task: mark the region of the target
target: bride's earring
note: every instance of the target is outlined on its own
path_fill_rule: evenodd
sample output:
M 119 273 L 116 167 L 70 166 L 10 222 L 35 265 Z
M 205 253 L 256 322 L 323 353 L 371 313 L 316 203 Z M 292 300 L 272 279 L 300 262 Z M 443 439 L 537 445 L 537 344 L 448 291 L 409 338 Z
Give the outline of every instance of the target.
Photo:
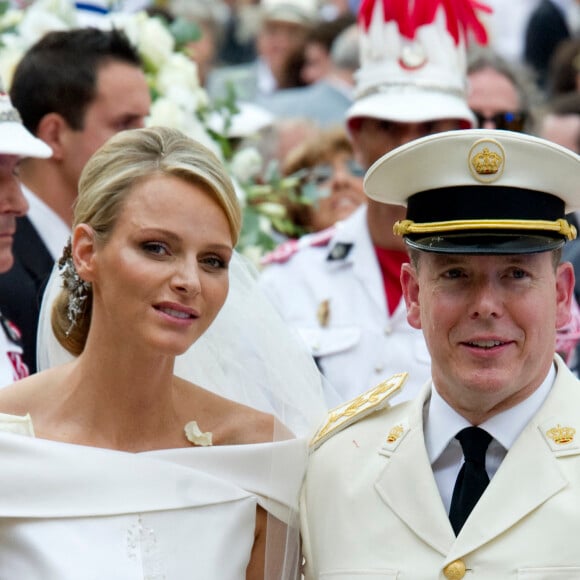
M 72 249 L 70 239 L 58 263 L 61 277 L 62 277 L 64 286 L 68 291 L 68 302 L 67 315 L 70 325 L 65 335 L 68 336 L 82 314 L 91 288 L 91 284 L 85 281 L 78 275 L 72 257 Z

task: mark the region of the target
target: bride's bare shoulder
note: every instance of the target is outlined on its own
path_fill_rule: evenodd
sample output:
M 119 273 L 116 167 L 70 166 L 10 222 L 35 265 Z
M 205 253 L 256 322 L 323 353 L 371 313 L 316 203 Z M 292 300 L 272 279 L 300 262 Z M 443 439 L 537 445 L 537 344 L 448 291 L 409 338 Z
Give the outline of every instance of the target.
M 194 402 L 188 412 L 196 416 L 190 416 L 190 420 L 195 420 L 204 431 L 212 431 L 214 444 L 230 445 L 239 444 L 249 444 L 270 442 L 276 439 L 284 439 L 291 438 L 292 434 L 272 415 L 223 397 L 194 385 L 189 384 L 194 390 Z
M 22 415 L 29 413 L 35 409 L 39 408 L 43 408 L 47 400 L 54 397 L 54 389 L 59 385 L 65 384 L 66 378 L 68 374 L 67 365 L 62 366 L 37 373 L 16 382 L 10 385 L 0 389 L 0 412 L 5 414 Z

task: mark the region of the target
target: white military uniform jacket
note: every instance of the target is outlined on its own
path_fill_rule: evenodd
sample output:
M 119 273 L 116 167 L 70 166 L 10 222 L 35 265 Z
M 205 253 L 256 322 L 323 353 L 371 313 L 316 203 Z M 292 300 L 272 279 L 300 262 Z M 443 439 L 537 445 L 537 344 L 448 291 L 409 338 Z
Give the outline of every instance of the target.
M 455 537 L 438 491 L 426 450 L 423 431 L 423 409 L 431 391 L 430 383 L 415 400 L 376 412 L 333 435 L 312 452 L 302 497 L 302 528 L 307 580 L 431 580 L 447 578 L 482 580 L 578 580 L 580 576 L 580 383 L 557 357 L 557 379 L 543 406 L 517 439 L 459 534 Z M 368 406 L 368 399 L 352 406 L 338 423 L 356 408 Z
M 405 305 L 403 299 L 393 315 L 389 316 L 381 271 L 366 223 L 366 206 L 341 223 L 323 244 L 319 244 L 320 234 L 311 236 L 314 245 L 302 247 L 282 263 L 274 263 L 266 267 L 261 276 L 261 286 L 288 324 L 298 332 L 306 342 L 324 375 L 338 393 L 341 402 L 352 398 L 394 374 L 412 369 L 412 376 L 401 400 L 414 396 L 430 375 L 430 358 L 421 331 L 412 328 L 407 322 Z M 334 406 L 335 401 L 329 400 L 329 406 Z

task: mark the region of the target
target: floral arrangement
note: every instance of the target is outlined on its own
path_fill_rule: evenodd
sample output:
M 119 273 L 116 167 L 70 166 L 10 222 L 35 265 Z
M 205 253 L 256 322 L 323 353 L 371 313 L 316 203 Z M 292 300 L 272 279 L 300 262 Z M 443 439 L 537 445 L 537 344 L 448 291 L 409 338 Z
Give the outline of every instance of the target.
M 188 39 L 181 20 L 174 30 L 181 33 L 180 44 L 169 26 L 159 18 L 150 17 L 143 10 L 135 13 L 111 11 L 98 20 L 98 25 L 104 28 L 122 28 L 137 49 L 144 63 L 144 68 L 153 99 L 149 124 L 177 127 L 217 152 L 216 142 L 210 137 L 196 112 L 208 107 L 208 99 L 205 91 L 199 84 L 196 65 L 186 53 L 184 47 Z M 71 0 L 36 0 L 26 8 L 12 9 L 7 1 L 0 2 L 0 73 L 6 86 L 10 86 L 13 73 L 23 53 L 46 33 L 55 30 L 65 30 L 90 24 L 95 26 L 96 20 L 87 20 L 91 13 L 82 14 Z M 193 39 L 197 31 L 192 29 L 189 33 Z
M 86 20 L 92 16 L 77 9 L 73 0 L 21 0 L 17 9 L 8 1 L 0 0 L 0 74 L 6 87 L 10 86 L 14 71 L 24 52 L 47 32 L 90 25 L 123 30 L 136 48 L 144 64 L 144 69 L 152 97 L 152 105 L 147 124 L 176 127 L 214 151 L 229 167 L 236 184 L 244 212 L 244 225 L 238 249 L 258 264 L 262 255 L 272 249 L 287 236 L 294 237 L 301 234 L 288 219 L 286 210 L 280 199 L 290 196 L 297 199 L 296 179 L 282 178 L 276 168 L 271 166 L 263 172 L 261 155 L 254 149 L 244 149 L 235 154 L 227 137 L 210 128 L 208 118 L 216 113 L 226 118 L 223 126 L 227 129 L 229 119 L 238 112 L 234 92 L 221 102 L 210 102 L 206 92 L 199 82 L 198 68 L 188 52 L 188 42 L 199 38 L 199 28 L 178 18 L 170 23 L 159 17 L 149 15 L 146 11 L 124 12 L 116 9 L 118 3 L 112 0 L 100 3 L 109 7 L 97 20 Z
M 240 238 L 240 245 L 246 255 L 259 265 L 266 252 L 272 251 L 283 241 L 300 237 L 308 232 L 304 227 L 292 222 L 289 209 L 293 205 L 310 206 L 315 204 L 320 191 L 306 180 L 307 170 L 300 171 L 288 176 L 281 176 L 277 162 L 271 162 L 263 171 L 261 155 L 253 148 L 242 149 L 233 157 L 230 168 L 233 176 L 244 185 L 245 196 L 244 211 L 244 221 Z

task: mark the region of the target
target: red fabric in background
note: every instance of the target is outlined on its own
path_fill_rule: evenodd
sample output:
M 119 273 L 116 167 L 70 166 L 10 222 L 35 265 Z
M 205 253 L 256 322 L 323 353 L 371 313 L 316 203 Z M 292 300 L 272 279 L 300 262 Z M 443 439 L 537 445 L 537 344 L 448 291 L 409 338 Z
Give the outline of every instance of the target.
M 402 297 L 402 289 L 400 283 L 401 264 L 409 262 L 409 258 L 407 253 L 403 251 L 386 249 L 375 246 L 375 251 L 380 265 L 387 302 L 387 306 L 390 316 L 394 313 Z

